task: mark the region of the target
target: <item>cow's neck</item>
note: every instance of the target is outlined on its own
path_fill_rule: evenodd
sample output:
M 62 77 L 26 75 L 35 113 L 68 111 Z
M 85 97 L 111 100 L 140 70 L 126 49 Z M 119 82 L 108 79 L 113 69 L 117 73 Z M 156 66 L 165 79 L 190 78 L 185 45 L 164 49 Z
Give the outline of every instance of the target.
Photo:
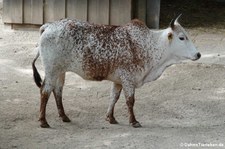
M 146 76 L 144 79 L 144 83 L 148 82 L 153 81 L 160 77 L 166 68 L 178 62 L 177 61 L 175 58 L 172 57 L 172 56 L 168 51 L 166 46 L 162 43 L 166 42 L 162 40 L 162 35 L 164 32 L 164 30 L 160 30 L 162 31 L 150 31 L 152 35 L 151 37 L 153 37 L 150 41 L 155 44 L 151 45 L 150 43 L 150 49 L 149 49 L 151 53 L 149 54 L 153 55 L 151 63 L 147 64 L 147 71 Z

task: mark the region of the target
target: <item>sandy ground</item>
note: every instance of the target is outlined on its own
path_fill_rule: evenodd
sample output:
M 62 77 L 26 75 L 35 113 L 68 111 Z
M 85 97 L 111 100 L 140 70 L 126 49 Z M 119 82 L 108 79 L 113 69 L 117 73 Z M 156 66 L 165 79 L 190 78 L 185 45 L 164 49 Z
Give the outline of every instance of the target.
M 109 101 L 110 87 L 111 83 L 106 81 L 100 82 L 95 82 L 85 81 L 75 74 L 68 73 L 64 90 L 64 103 L 66 112 L 72 121 L 71 123 L 63 123 L 58 116 L 56 106 L 52 96 L 47 107 L 47 119 L 52 128 L 48 129 L 40 128 L 38 120 L 39 102 L 39 90 L 35 85 L 32 78 L 32 74 L 31 63 L 36 53 L 34 47 L 38 40 L 39 35 L 37 31 L 27 31 L 5 30 L 1 22 L 0 27 L 0 149 L 11 148 L 52 148 L 57 149 L 66 148 L 90 148 L 135 149 L 146 148 L 155 149 L 164 148 L 168 149 L 187 148 L 225 148 L 225 58 L 225 30 L 202 28 L 189 29 L 188 31 L 203 56 L 201 60 L 197 62 L 186 62 L 182 64 L 173 66 L 167 69 L 161 78 L 154 82 L 145 85 L 136 91 L 135 113 L 137 118 L 141 123 L 143 127 L 135 129 L 129 126 L 127 109 L 123 95 L 116 106 L 115 115 L 120 124 L 116 125 L 111 125 L 104 120 Z M 43 77 L 43 71 L 40 60 L 38 60 L 37 66 Z M 208 145 L 212 147 L 206 147 Z

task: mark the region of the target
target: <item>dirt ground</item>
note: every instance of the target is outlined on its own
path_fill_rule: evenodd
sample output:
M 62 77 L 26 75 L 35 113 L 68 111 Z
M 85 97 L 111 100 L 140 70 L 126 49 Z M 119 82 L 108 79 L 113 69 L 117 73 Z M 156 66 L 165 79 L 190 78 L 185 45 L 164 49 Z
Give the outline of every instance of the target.
M 36 54 L 34 48 L 38 40 L 39 34 L 37 31 L 5 30 L 1 21 L 0 28 L 0 149 L 11 148 L 21 148 L 25 149 L 38 148 L 52 148 L 57 149 L 66 148 L 92 148 L 133 149 L 142 149 L 140 148 L 157 149 L 164 148 L 168 149 L 187 148 L 225 148 L 225 48 L 225 29 L 203 28 L 198 27 L 187 30 L 202 55 L 201 61 L 193 62 L 188 61 L 184 63 L 170 67 L 165 72 L 158 80 L 147 84 L 136 90 L 136 96 L 135 111 L 137 119 L 144 127 L 135 129 L 129 126 L 127 109 L 123 94 L 116 105 L 115 116 L 120 124 L 112 125 L 105 121 L 105 115 L 109 101 L 110 87 L 111 83 L 107 81 L 99 82 L 95 82 L 85 81 L 78 76 L 72 73 L 67 73 L 63 100 L 66 112 L 72 121 L 71 123 L 63 123 L 58 116 L 55 102 L 52 96 L 47 107 L 47 119 L 52 128 L 48 129 L 40 128 L 38 120 L 39 103 L 39 90 L 35 85 L 32 78 L 32 74 L 31 63 Z M 43 71 L 40 60 L 38 60 L 37 66 L 43 77 Z M 0 18 L 1 20 L 2 9 L 0 9 Z M 2 3 L 0 3 L 0 8 L 2 8 Z

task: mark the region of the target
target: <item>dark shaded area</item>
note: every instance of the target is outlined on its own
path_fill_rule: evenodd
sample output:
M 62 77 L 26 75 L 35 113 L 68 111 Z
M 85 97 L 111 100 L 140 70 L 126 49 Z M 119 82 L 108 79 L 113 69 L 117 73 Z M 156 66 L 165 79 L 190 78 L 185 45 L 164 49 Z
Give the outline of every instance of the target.
M 225 1 L 223 2 L 219 2 L 219 0 L 168 0 L 161 0 L 161 5 L 160 24 L 160 28 L 162 28 L 167 27 L 172 18 L 176 17 L 177 16 L 182 13 L 182 16 L 180 20 L 181 24 L 182 24 L 186 27 L 210 27 L 221 28 L 225 28 Z

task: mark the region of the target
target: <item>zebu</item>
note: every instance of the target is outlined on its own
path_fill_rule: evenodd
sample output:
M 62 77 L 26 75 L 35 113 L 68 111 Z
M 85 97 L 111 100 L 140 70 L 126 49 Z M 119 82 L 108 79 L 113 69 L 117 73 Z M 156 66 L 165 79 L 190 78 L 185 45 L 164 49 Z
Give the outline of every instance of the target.
M 177 20 L 172 20 L 169 27 L 163 30 L 151 30 L 142 22 L 138 20 L 133 20 L 129 23 L 123 26 L 99 25 L 89 23 L 76 20 L 66 19 L 43 25 L 40 29 L 41 34 L 38 49 L 38 53 L 32 64 L 33 68 L 34 78 L 36 85 L 40 88 L 41 100 L 39 121 L 41 122 L 41 127 L 50 127 L 45 118 L 46 107 L 51 91 L 54 94 L 59 114 L 64 122 L 70 122 L 70 119 L 65 114 L 62 102 L 62 94 L 66 72 L 71 71 L 76 73 L 84 79 L 96 81 L 108 80 L 113 82 L 111 96 L 111 101 L 107 113 L 107 120 L 112 124 L 118 123 L 114 117 L 114 107 L 120 95 L 122 88 L 124 92 L 130 116 L 129 121 L 133 127 L 141 127 L 140 123 L 136 120 L 133 109 L 135 100 L 134 96 L 135 92 L 135 88 L 141 87 L 145 83 L 153 81 L 160 77 L 163 72 L 167 67 L 186 59 L 197 60 L 202 56 L 196 49 L 182 26 L 178 22 Z M 44 66 L 45 74 L 45 78 L 43 82 L 35 66 L 35 62 L 40 55 Z

